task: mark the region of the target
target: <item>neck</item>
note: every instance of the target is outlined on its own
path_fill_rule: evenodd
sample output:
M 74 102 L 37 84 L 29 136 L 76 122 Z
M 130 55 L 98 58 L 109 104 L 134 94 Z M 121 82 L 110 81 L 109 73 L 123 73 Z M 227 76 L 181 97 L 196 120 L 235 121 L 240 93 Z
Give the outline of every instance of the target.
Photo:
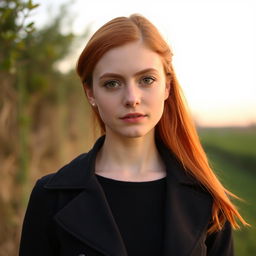
M 95 171 L 98 174 L 105 176 L 124 180 L 129 179 L 141 179 L 151 177 L 163 177 L 165 173 L 165 168 L 156 146 L 154 138 L 154 131 L 144 136 L 135 138 L 121 137 L 116 136 L 112 134 L 106 134 L 105 140 L 103 145 L 101 149 L 98 153 L 96 160 Z

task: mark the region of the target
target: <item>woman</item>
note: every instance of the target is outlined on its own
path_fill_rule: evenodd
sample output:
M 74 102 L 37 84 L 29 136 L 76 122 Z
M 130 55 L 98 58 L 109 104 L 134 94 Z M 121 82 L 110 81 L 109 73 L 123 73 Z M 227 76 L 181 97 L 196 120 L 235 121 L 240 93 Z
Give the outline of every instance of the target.
M 23 226 L 20 248 L 20 256 L 34 255 L 127 256 L 189 255 L 193 256 L 214 255 L 233 255 L 232 228 L 238 228 L 237 217 L 243 224 L 247 224 L 230 201 L 229 196 L 236 197 L 222 186 L 209 166 L 195 129 L 184 104 L 181 93 L 172 65 L 172 53 L 156 28 L 146 19 L 139 15 L 132 15 L 128 18 L 124 17 L 115 18 L 100 28 L 92 37 L 78 59 L 77 71 L 83 84 L 85 92 L 100 126 L 102 135 L 89 152 L 81 155 L 55 173 L 46 176 L 38 180 L 31 195 Z

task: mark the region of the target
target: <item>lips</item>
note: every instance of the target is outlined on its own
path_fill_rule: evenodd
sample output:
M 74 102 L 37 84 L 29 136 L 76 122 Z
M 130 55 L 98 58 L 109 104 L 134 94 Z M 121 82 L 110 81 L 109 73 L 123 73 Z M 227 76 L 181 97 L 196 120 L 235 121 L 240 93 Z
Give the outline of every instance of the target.
M 120 118 L 122 119 L 129 118 L 133 118 L 145 116 L 144 114 L 138 113 L 130 113 L 122 117 Z

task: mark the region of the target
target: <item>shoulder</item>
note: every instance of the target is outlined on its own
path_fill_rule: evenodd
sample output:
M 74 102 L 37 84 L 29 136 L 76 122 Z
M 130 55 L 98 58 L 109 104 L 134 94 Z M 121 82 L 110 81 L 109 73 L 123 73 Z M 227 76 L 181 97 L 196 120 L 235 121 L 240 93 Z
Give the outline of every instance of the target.
M 82 169 L 77 167 L 80 166 L 82 159 L 87 155 L 84 153 L 75 158 L 69 163 L 65 165 L 55 172 L 49 173 L 37 179 L 33 187 L 29 198 L 28 207 L 32 207 L 35 209 L 53 209 L 57 206 L 57 201 L 59 201 L 59 195 L 58 191 L 63 191 L 68 185 L 72 184 L 73 181 L 71 177 L 74 176 L 73 179 L 76 180 L 81 178 L 77 177 L 74 173 L 77 169 L 81 170 Z
M 88 181 L 88 177 L 90 174 L 90 163 L 88 157 L 88 153 L 83 153 L 78 156 L 72 160 L 67 164 L 63 166 L 58 170 L 56 172 L 50 173 L 42 177 L 38 180 L 36 185 L 43 188 L 48 189 L 52 189 L 79 188 L 79 184 L 81 183 L 81 187 L 82 187 L 84 181 L 85 183 L 87 179 Z
M 104 142 L 105 137 L 103 136 L 96 141 L 91 149 L 87 153 L 83 153 L 78 156 L 71 161 L 56 172 L 49 176 L 49 175 L 41 178 L 43 179 L 39 182 L 44 184 L 43 187 L 50 190 L 54 190 L 65 189 L 72 190 L 84 189 L 88 188 L 88 184 L 92 177 L 94 172 L 95 164 L 97 153 L 102 146 Z
M 49 184 L 51 184 L 55 181 L 60 179 L 62 177 L 66 179 L 64 180 L 68 180 L 73 174 L 74 176 L 74 170 L 77 169 L 81 169 L 79 168 L 78 168 L 86 157 L 87 153 L 83 153 L 73 159 L 67 164 L 61 167 L 61 168 L 54 172 L 49 173 L 37 179 L 32 190 L 32 195 L 36 195 L 47 194 L 48 189 L 47 189 Z

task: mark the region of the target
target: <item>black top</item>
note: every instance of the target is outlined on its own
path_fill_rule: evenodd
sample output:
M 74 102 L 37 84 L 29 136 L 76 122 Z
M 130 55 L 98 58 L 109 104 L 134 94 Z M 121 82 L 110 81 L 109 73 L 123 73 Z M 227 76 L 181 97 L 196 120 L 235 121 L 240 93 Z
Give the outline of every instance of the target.
M 166 187 L 166 177 L 156 180 L 151 181 L 135 182 L 115 180 L 95 174 L 102 186 L 116 222 L 118 226 L 127 250 L 129 256 L 140 256 L 144 255 L 151 256 L 158 256 L 162 255 L 164 224 L 165 191 Z

